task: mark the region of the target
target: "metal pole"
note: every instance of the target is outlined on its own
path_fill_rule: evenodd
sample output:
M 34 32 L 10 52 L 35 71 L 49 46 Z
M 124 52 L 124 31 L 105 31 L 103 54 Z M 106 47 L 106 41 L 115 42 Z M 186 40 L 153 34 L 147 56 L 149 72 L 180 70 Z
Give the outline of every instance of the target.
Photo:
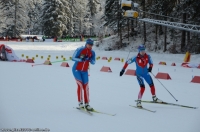
M 155 77 L 155 76 L 151 71 L 151 73 L 160 83 L 168 92 L 176 101 L 178 101 L 171 93 L 159 80 Z

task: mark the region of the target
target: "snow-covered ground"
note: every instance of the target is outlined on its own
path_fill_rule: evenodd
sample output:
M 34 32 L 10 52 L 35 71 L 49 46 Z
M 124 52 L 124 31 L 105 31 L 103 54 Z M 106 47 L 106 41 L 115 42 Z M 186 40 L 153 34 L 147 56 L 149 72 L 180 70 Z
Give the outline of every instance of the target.
M 102 51 L 94 47 L 97 56 L 104 57 L 113 57 L 111 62 L 103 60 L 97 60 L 96 65 L 90 67 L 90 101 L 91 106 L 100 111 L 115 114 L 117 116 L 111 116 L 94 113 L 92 117 L 73 108 L 77 106 L 77 99 L 76 90 L 77 86 L 71 71 L 71 68 L 74 62 L 67 61 L 70 67 L 61 67 L 61 62 L 55 63 L 51 66 L 44 65 L 40 65 L 32 67 L 32 63 L 16 62 L 4 62 L 0 61 L 0 66 L 1 70 L 0 77 L 1 82 L 0 87 L 0 128 L 49 128 L 51 132 L 131 132 L 135 131 L 144 132 L 200 132 L 200 108 L 196 109 L 191 109 L 179 107 L 143 103 L 143 107 L 156 111 L 156 113 L 148 112 L 130 107 L 129 105 L 134 105 L 139 91 L 139 86 L 135 76 L 124 75 L 120 78 L 119 73 L 124 63 L 113 60 L 116 57 L 127 59 L 129 52 L 125 51 Z M 159 72 L 163 72 L 167 73 L 171 76 L 172 80 L 158 80 L 152 76 L 155 85 L 158 98 L 168 102 L 191 106 L 200 107 L 200 84 L 191 82 L 193 76 L 200 76 L 200 69 L 194 68 L 187 68 L 181 67 L 185 54 L 166 54 L 150 53 L 154 62 L 153 75 Z M 51 62 L 61 60 L 60 56 L 64 55 L 68 60 L 76 48 L 84 44 L 83 42 L 65 43 L 40 43 L 0 42 L 6 44 L 15 50 L 16 53 L 20 58 L 22 54 L 30 57 L 35 57 L 37 53 L 40 56 L 35 60 L 35 64 L 43 63 L 50 54 L 51 56 Z M 143 97 L 144 100 L 152 100 L 149 87 L 146 84 L 146 90 Z M 191 62 L 200 64 L 200 55 L 192 55 Z M 112 73 L 100 72 L 100 69 L 104 66 L 111 67 Z M 160 82 L 178 99 L 177 103 L 171 96 L 163 87 Z M 168 64 L 165 66 L 157 64 L 161 61 L 164 61 Z M 131 64 L 127 69 L 135 69 L 135 64 Z M 129 57 L 137 54 L 137 52 L 131 52 Z M 170 66 L 174 61 L 177 66 Z M 39 57 L 44 55 L 44 60 Z M 59 59 L 55 58 L 59 55 Z

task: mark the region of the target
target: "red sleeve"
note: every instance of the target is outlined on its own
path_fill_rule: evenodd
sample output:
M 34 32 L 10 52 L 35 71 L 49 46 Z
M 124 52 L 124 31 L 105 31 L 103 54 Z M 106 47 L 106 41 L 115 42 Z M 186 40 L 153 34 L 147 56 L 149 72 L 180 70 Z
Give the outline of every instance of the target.
M 126 69 L 128 65 L 128 63 L 126 62 L 123 67 L 123 69 Z

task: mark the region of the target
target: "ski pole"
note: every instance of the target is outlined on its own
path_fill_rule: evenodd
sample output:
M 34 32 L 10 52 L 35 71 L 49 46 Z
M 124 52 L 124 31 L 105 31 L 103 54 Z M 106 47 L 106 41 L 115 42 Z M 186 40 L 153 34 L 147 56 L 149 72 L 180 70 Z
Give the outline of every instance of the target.
M 89 72 L 88 76 L 90 76 L 90 63 L 88 68 Z
M 127 61 L 130 54 L 130 50 L 126 60 Z
M 160 81 L 161 80 L 158 80 L 152 72 L 151 73 L 160 83 L 168 92 L 176 101 L 178 101 L 172 94 Z

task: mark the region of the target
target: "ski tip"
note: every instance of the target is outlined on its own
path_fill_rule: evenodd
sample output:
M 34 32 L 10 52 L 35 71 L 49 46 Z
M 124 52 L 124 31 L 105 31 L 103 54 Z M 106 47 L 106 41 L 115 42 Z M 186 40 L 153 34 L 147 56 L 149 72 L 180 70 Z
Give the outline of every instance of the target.
M 77 107 L 72 107 L 76 109 L 81 109 Z
M 194 107 L 193 109 L 198 109 L 198 107 Z

